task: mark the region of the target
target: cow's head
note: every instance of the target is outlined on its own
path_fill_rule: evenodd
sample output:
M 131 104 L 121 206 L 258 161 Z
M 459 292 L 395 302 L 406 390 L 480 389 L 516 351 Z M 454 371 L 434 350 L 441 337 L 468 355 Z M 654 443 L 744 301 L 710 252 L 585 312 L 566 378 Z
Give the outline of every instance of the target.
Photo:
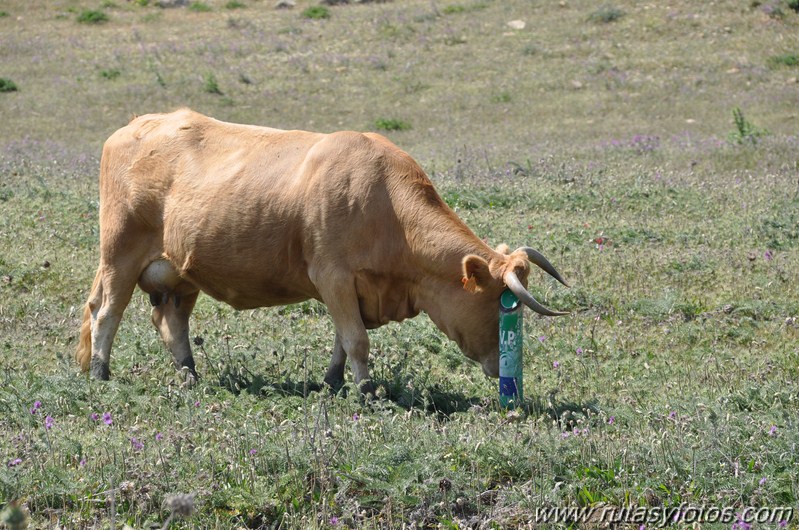
M 487 376 L 498 377 L 499 323 L 499 301 L 502 292 L 508 287 L 525 305 L 540 314 L 550 316 L 564 315 L 568 313 L 550 310 L 538 302 L 526 289 L 527 277 L 530 271 L 530 263 L 536 264 L 563 284 L 569 286 L 545 257 L 532 248 L 522 247 L 511 253 L 506 245 L 502 245 L 487 259 L 477 255 L 466 255 L 462 261 L 462 287 L 451 284 L 446 295 L 442 292 L 435 313 L 430 312 L 431 317 L 440 329 L 459 345 L 460 349 L 470 358 L 480 363 Z

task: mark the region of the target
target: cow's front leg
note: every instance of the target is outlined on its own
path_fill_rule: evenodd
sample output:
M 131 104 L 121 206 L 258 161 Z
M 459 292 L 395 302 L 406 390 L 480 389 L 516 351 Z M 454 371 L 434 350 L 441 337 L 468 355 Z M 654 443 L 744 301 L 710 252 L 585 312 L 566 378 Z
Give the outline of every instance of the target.
M 334 390 L 337 390 L 343 386 L 344 380 L 344 371 L 346 360 L 346 353 L 343 348 L 341 340 L 338 334 L 336 334 L 331 360 L 324 381 L 328 385 Z
M 367 332 L 362 320 L 353 278 L 349 275 L 345 276 L 333 273 L 327 275 L 323 274 L 324 281 L 317 283 L 322 299 L 326 304 L 334 323 L 336 330 L 336 344 L 326 378 L 343 380 L 343 358 L 345 353 L 349 360 L 353 375 L 354 381 L 363 394 L 374 393 L 374 386 L 369 376 L 368 366 L 369 340 Z

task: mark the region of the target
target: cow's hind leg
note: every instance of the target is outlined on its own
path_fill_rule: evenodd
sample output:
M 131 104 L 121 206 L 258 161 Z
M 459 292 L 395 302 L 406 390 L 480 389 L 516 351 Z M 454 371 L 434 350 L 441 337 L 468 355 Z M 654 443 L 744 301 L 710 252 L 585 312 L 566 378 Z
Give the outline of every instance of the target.
M 189 318 L 198 296 L 199 292 L 195 292 L 182 295 L 177 294 L 169 295 L 160 299 L 158 305 L 153 306 L 152 317 L 153 323 L 158 330 L 163 341 L 173 355 L 175 365 L 178 370 L 185 370 L 186 382 L 192 384 L 197 380 L 197 375 L 189 339 Z
M 99 283 L 90 295 L 88 306 L 91 316 L 91 351 L 90 374 L 94 379 L 108 380 L 110 376 L 110 355 L 111 347 L 125 309 L 129 302 L 136 284 L 136 275 L 131 267 L 117 266 L 113 267 L 107 264 L 102 264 L 99 273 Z
M 185 372 L 187 383 L 192 384 L 198 379 L 189 339 L 189 318 L 196 302 L 199 292 L 192 284 L 182 279 L 169 262 L 161 258 L 150 264 L 142 274 L 139 280 L 140 287 L 149 294 L 151 303 L 153 305 L 152 322 L 158 330 L 163 341 L 173 356 L 176 368 Z

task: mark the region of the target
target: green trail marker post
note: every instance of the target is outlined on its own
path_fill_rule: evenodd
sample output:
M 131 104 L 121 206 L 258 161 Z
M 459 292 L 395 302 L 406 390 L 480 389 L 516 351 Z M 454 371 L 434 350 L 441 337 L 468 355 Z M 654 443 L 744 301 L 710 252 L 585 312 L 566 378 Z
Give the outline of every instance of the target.
M 523 400 L 523 366 L 522 357 L 523 335 L 523 307 L 518 298 L 507 288 L 502 294 L 500 298 L 499 327 L 499 397 L 501 408 L 513 408 L 522 404 Z

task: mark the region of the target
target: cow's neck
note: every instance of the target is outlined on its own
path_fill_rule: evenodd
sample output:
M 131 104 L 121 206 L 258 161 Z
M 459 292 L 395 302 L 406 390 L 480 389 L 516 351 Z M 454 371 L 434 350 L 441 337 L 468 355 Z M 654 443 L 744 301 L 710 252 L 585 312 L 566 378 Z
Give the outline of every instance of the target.
M 413 307 L 418 311 L 425 311 L 438 327 L 450 338 L 464 346 L 455 325 L 447 316 L 453 312 L 446 310 L 464 290 L 461 282 L 463 257 L 474 254 L 490 261 L 496 254 L 486 243 L 476 236 L 439 196 L 428 177 L 418 165 L 411 161 L 410 171 L 406 165 L 399 166 L 403 169 L 390 175 L 389 189 L 394 209 L 403 229 L 409 252 L 408 261 L 413 264 L 413 285 L 409 294 Z
M 451 316 L 457 313 L 452 311 L 453 304 L 458 304 L 464 292 L 462 281 L 463 273 L 463 258 L 469 254 L 479 255 L 488 261 L 496 254 L 486 243 L 480 240 L 454 213 L 450 216 L 441 216 L 436 224 L 437 229 L 424 231 L 408 238 L 412 242 L 413 254 L 419 273 L 412 296 L 415 309 L 427 313 L 436 326 L 463 349 L 465 340 Z

